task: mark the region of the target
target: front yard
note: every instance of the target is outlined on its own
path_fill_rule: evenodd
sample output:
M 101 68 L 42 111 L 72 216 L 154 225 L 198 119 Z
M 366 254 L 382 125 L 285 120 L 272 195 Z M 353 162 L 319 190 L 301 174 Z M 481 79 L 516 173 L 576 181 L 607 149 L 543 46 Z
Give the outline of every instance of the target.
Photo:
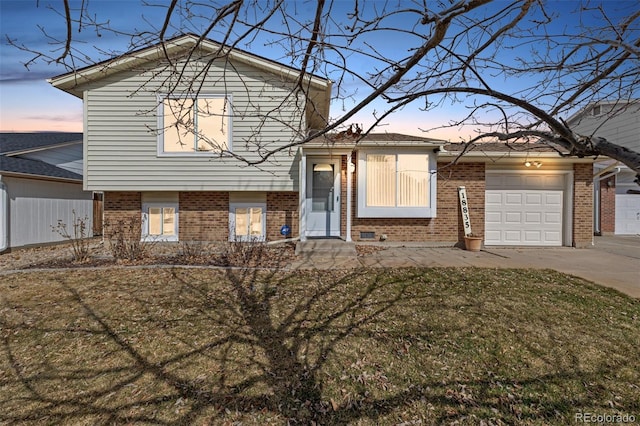
M 431 268 L 421 269 L 274 272 L 237 269 L 118 267 L 109 269 L 16 273 L 0 276 L 0 423 L 51 424 L 287 424 L 442 424 L 570 424 L 580 415 L 640 417 L 640 301 L 553 271 Z

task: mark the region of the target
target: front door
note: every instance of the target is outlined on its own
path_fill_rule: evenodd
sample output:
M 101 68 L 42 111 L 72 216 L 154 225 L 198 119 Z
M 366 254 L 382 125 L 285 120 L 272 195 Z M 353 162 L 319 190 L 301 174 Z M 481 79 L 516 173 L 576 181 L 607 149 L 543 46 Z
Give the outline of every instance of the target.
M 306 235 L 318 237 L 340 237 L 340 159 L 312 157 L 307 159 L 306 228 Z

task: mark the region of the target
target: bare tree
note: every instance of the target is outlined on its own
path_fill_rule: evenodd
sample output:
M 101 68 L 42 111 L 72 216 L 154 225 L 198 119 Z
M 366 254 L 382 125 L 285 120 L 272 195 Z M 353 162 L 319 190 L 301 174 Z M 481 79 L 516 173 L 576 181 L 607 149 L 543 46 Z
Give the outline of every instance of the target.
M 273 47 L 274 58 L 302 70 L 290 92 L 293 99 L 303 94 L 310 103 L 308 74 L 317 74 L 334 81 L 333 92 L 334 116 L 325 118 L 324 126 L 311 132 L 301 129 L 288 145 L 273 148 L 256 143 L 257 157 L 245 158 L 248 163 L 257 164 L 267 160 L 278 151 L 291 148 L 333 131 L 341 130 L 376 105 L 364 130 L 356 134 L 360 138 L 402 109 L 418 104 L 425 115 L 455 105 L 463 105 L 468 109 L 462 116 L 422 129 L 426 131 L 441 127 L 469 129 L 463 141 L 470 145 L 485 140 L 499 140 L 508 144 L 517 141 L 544 141 L 576 157 L 607 156 L 622 162 L 640 175 L 640 154 L 594 134 L 578 135 L 565 120 L 579 109 L 601 101 L 619 102 L 619 107 L 610 110 L 613 115 L 625 108 L 638 108 L 640 71 L 640 5 L 634 1 L 606 2 L 589 1 L 548 3 L 542 0 L 452 0 L 378 1 L 354 0 L 350 2 L 315 0 L 303 3 L 286 1 L 228 0 L 211 1 L 173 0 L 167 5 L 144 0 L 149 9 L 161 8 L 164 18 L 158 26 L 150 22 L 148 30 L 126 32 L 110 26 L 108 17 L 97 17 L 90 12 L 88 1 L 75 10 L 64 0 L 60 11 L 66 30 L 57 38 L 40 28 L 55 48 L 48 52 L 34 50 L 9 37 L 13 46 L 33 52 L 33 61 L 49 61 L 61 64 L 71 71 L 94 60 L 79 48 L 73 35 L 79 32 L 114 33 L 128 37 L 130 51 L 152 43 L 164 42 L 176 34 L 188 32 L 197 34 L 201 41 L 211 38 L 231 47 L 250 50 L 256 43 Z M 230 51 L 222 49 L 212 60 L 224 60 Z M 127 53 L 100 51 L 103 56 Z M 175 65 L 166 51 L 167 65 Z M 271 111 L 264 114 L 275 116 L 277 112 Z M 180 85 L 179 77 L 171 82 Z

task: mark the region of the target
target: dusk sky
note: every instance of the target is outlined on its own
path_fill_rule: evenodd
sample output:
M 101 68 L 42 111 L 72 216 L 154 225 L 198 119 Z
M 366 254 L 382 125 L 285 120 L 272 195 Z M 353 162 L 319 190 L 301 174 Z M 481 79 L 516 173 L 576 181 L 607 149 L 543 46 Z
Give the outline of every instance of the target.
M 50 37 L 64 39 L 64 21 L 61 1 L 39 0 L 0 0 L 0 50 L 0 131 L 6 132 L 45 131 L 82 131 L 82 101 L 50 86 L 46 79 L 69 71 L 62 66 L 36 61 L 28 70 L 23 64 L 35 57 L 33 53 L 24 52 L 8 44 L 7 37 L 34 50 L 49 50 L 48 38 L 37 26 L 42 26 Z M 111 27 L 124 32 L 156 31 L 164 19 L 165 9 L 160 7 L 143 7 L 138 0 L 88 0 L 90 9 L 99 22 L 109 20 Z M 378 131 L 396 132 L 455 140 L 457 136 L 453 130 L 431 132 L 425 135 L 420 129 L 437 126 L 448 121 L 453 110 L 431 111 L 426 119 L 417 105 L 392 116 Z M 97 33 L 86 27 L 81 34 L 74 32 L 73 37 L 86 42 L 81 48 L 91 55 L 91 60 L 102 60 L 108 57 L 109 52 L 127 51 L 129 37 L 117 36 L 110 32 Z M 251 47 L 255 53 L 278 61 L 282 53 L 269 47 L 257 40 Z M 373 41 L 381 48 L 396 49 L 402 44 L 400 40 L 379 38 Z M 573 1 L 551 2 L 556 11 L 575 9 L 577 3 Z M 183 30 L 196 32 L 204 25 L 201 21 L 182 22 Z M 295 1 L 296 9 L 303 15 L 311 11 L 313 3 Z M 637 1 L 613 2 L 625 6 L 627 10 L 637 8 Z M 352 8 L 353 2 L 338 0 L 336 8 Z M 341 104 L 332 105 L 332 116 L 340 114 Z M 71 0 L 72 12 L 81 2 L 77 0 Z M 160 5 L 168 2 L 158 1 Z

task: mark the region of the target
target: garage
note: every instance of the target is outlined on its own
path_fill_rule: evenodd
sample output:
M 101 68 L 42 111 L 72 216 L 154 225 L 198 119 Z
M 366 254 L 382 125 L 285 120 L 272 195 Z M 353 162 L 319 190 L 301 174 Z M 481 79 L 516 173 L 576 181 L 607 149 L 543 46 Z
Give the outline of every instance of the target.
M 624 167 L 616 176 L 615 214 L 615 234 L 624 235 L 636 235 L 640 234 L 640 187 L 635 183 L 636 173 Z
M 632 194 L 616 194 L 615 201 L 615 234 L 626 235 L 635 235 L 640 234 L 640 194 Z
M 486 179 L 485 210 L 485 245 L 522 246 L 563 246 L 565 232 L 565 209 L 571 205 L 567 200 L 567 173 L 515 172 L 487 172 Z

